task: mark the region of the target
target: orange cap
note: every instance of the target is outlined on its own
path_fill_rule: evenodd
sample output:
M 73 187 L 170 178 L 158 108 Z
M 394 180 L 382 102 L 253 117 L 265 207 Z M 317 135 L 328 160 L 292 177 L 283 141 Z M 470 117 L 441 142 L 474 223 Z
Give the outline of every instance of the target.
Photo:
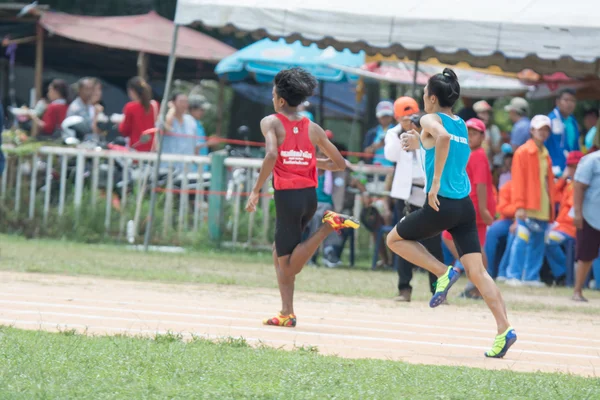
M 396 118 L 399 118 L 410 115 L 420 112 L 418 104 L 412 97 L 404 96 L 397 99 L 394 103 L 394 114 Z

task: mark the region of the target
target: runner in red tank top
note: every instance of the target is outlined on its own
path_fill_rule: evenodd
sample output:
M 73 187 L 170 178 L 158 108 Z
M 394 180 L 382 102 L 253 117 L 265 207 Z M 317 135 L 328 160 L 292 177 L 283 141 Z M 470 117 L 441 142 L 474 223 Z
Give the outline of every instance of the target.
M 296 326 L 296 318 L 293 308 L 293 297 L 295 276 L 299 273 L 327 236 L 335 230 L 346 228 L 358 228 L 359 224 L 354 218 L 329 211 L 324 214 L 322 226 L 306 241 L 302 243 L 302 233 L 316 211 L 317 205 L 316 191 L 317 183 L 317 168 L 326 170 L 337 171 L 346 169 L 346 161 L 330 141 L 321 127 L 298 114 L 297 107 L 308 97 L 312 95 L 317 85 L 315 78 L 307 72 L 299 68 L 293 68 L 279 72 L 275 78 L 273 90 L 273 103 L 276 114 L 264 118 L 261 122 L 261 128 L 266 144 L 266 154 L 256 183 L 247 203 L 246 210 L 252 212 L 256 210 L 260 191 L 269 177 L 273 172 L 273 180 L 276 217 L 275 242 L 273 246 L 273 258 L 282 300 L 282 309 L 277 316 L 265 320 L 263 324 L 290 327 Z M 315 149 L 318 145 L 328 159 L 317 159 Z

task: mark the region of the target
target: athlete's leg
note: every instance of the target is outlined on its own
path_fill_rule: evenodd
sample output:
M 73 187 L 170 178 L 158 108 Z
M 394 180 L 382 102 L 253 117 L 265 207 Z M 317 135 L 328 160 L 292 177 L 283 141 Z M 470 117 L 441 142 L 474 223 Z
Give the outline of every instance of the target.
M 273 245 L 273 250 L 272 254 L 276 272 L 279 289 L 282 302 L 281 315 L 287 315 L 294 314 L 293 305 L 293 299 L 295 279 L 295 275 L 290 276 L 282 273 L 280 268 L 276 250 L 275 249 L 275 245 Z
M 423 268 L 439 277 L 446 273 L 448 267 L 434 257 L 419 241 L 405 240 L 399 235 L 396 229 L 393 229 L 387 236 L 387 245 L 392 251 L 409 262 Z
M 321 244 L 334 230 L 330 225 L 325 223 L 320 226 L 315 233 L 304 242 L 297 245 L 293 250 L 291 254 L 282 257 L 278 257 L 278 261 L 282 274 L 288 276 L 293 276 L 297 275 L 312 256 L 317 250 Z

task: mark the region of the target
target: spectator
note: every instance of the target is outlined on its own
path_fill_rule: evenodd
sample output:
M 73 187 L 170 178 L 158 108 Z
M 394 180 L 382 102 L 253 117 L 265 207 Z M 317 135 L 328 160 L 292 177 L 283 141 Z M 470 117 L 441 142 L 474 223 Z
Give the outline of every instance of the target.
M 312 112 L 310 110 L 311 105 L 310 105 L 309 101 L 305 101 L 299 105 L 297 109 L 298 110 L 298 114 L 303 116 L 309 119 L 310 121 L 315 122 L 314 116 Z
M 422 168 L 420 153 L 416 151 L 404 151 L 399 135 L 410 130 L 420 131 L 420 121 L 419 107 L 416 101 L 409 97 L 401 97 L 394 102 L 394 111 L 395 117 L 399 124 L 388 131 L 385 137 L 385 146 L 384 150 L 386 159 L 397 164 L 393 179 L 390 195 L 396 202 L 396 210 L 403 216 L 422 208 L 426 200 L 424 189 L 425 183 L 425 174 Z M 398 269 L 399 278 L 398 287 L 399 293 L 395 300 L 402 302 L 411 302 L 412 288 L 410 284 L 416 266 L 401 257 Z M 426 247 L 428 251 L 441 261 L 444 261 L 441 246 L 441 237 L 438 235 L 432 238 L 422 241 L 421 244 Z M 433 284 L 438 278 L 433 274 L 429 273 L 429 287 L 433 294 L 434 290 Z
M 464 97 L 461 98 L 463 104 L 463 108 L 456 114 L 460 117 L 465 121 L 466 121 L 473 118 L 477 118 L 477 113 L 474 109 L 473 99 Z
M 147 152 L 152 151 L 154 143 L 154 135 L 148 135 L 142 140 L 142 133 L 147 130 L 154 128 L 155 126 L 159 111 L 159 106 L 157 102 L 152 99 L 152 91 L 150 87 L 144 79 L 140 77 L 134 77 L 129 80 L 127 84 L 127 89 L 128 95 L 131 101 L 126 104 L 123 109 L 124 120 L 119 124 L 119 130 L 123 136 L 128 137 L 130 146 L 136 150 L 142 152 Z
M 392 162 L 387 160 L 384 155 L 385 137 L 386 134 L 389 129 L 393 128 L 394 105 L 388 101 L 381 101 L 376 108 L 376 116 L 379 122 L 379 125 L 369 130 L 366 135 L 363 148 L 365 152 L 373 155 L 374 156 L 373 160 L 367 160 L 367 162 L 371 162 L 375 165 L 388 166 L 393 166 Z
M 588 300 L 583 296 L 582 290 L 594 260 L 599 256 L 600 244 L 600 151 L 596 151 L 582 158 L 575 173 L 574 180 L 573 206 L 574 212 L 574 223 L 577 230 L 577 252 L 576 280 L 574 291 L 573 300 L 584 302 Z
M 82 125 L 84 126 L 83 131 L 84 135 L 88 135 L 94 133 L 97 128 L 94 123 L 94 114 L 93 113 L 94 107 L 92 102 L 94 94 L 95 80 L 92 78 L 82 78 L 77 82 L 78 97 L 68 106 L 66 117 L 77 116 L 82 117 L 84 121 Z
M 48 92 L 47 96 L 50 103 L 46 107 L 45 111 L 41 120 L 34 112 L 31 117 L 34 122 L 41 128 L 44 135 L 52 135 L 60 133 L 61 125 L 67 114 L 68 104 L 67 106 L 68 93 L 69 89 L 67 84 L 64 80 L 58 79 L 54 79 L 48 86 Z
M 524 99 L 519 97 L 514 97 L 505 108 L 505 111 L 509 113 L 509 117 L 513 124 L 513 127 L 511 133 L 511 144 L 515 150 L 529 140 L 530 136 L 530 119 L 528 118 L 529 108 L 528 102 Z
M 468 139 L 471 152 L 466 169 L 471 186 L 470 196 L 475 208 L 477 229 L 481 247 L 484 249 L 485 244 L 487 227 L 493 223 L 496 210 L 496 201 L 494 193 L 494 187 L 489 162 L 485 151 L 482 147 L 485 137 L 486 126 L 483 121 L 476 118 L 472 118 L 465 123 L 468 129 Z M 450 233 L 445 231 L 442 236 L 445 244 L 450 249 L 455 259 L 459 259 L 457 250 Z M 482 298 L 475 286 L 470 282 L 463 293 L 463 297 L 474 298 Z M 487 266 L 485 251 L 483 251 L 483 257 L 484 265 Z
M 536 287 L 545 286 L 540 280 L 540 272 L 544 258 L 544 246 L 545 232 L 549 222 L 554 219 L 554 179 L 551 160 L 544 143 L 550 134 L 551 122 L 547 116 L 537 115 L 531 120 L 531 134 L 532 138 L 515 151 L 512 167 L 512 199 L 516 209 L 517 229 L 515 239 L 511 249 L 510 260 L 507 272 L 508 284 L 515 286 L 525 285 Z
M 577 122 L 572 115 L 576 106 L 576 101 L 575 92 L 571 89 L 565 89 L 560 91 L 556 99 L 556 107 L 549 115 L 551 122 L 551 134 L 546 141 L 545 146 L 547 148 L 552 160 L 553 169 L 555 176 L 560 176 L 566 164 L 566 154 L 571 151 L 579 150 L 579 130 Z
M 492 113 L 492 106 L 484 100 L 476 102 L 472 107 L 477 114 L 477 118 L 483 121 L 486 127 L 484 147 L 493 166 L 498 167 L 502 165 L 503 155 L 501 151 L 502 137 L 500 130 L 497 126 L 493 124 Z
M 168 154 L 195 155 L 197 126 L 193 117 L 188 114 L 189 108 L 189 104 L 187 95 L 180 93 L 175 93 L 169 103 L 169 110 L 167 114 L 165 126 L 167 131 L 163 140 L 163 153 Z M 174 167 L 178 168 L 182 168 L 183 164 L 177 162 Z
M 500 218 L 491 225 L 487 231 L 484 249 L 487 257 L 488 265 L 488 271 L 493 278 L 500 282 L 506 281 L 506 269 L 508 262 L 508 257 L 514 238 L 510 234 L 514 234 L 516 227 L 514 220 L 516 209 L 511 200 L 512 192 L 512 181 L 508 181 L 499 190 L 499 198 L 497 208 Z M 505 249 L 499 254 L 501 248 Z
M 208 142 L 205 130 L 202 121 L 204 117 L 207 106 L 205 99 L 201 96 L 193 96 L 189 98 L 189 111 L 190 115 L 194 118 L 196 125 L 196 132 L 197 138 L 196 149 L 196 153 L 202 156 L 207 156 L 209 153 L 209 149 Z
M 596 135 L 597 129 L 597 125 L 599 121 L 599 111 L 596 109 L 590 109 L 585 112 L 583 122 L 584 127 L 586 134 L 584 140 L 584 145 L 587 150 L 590 150 L 594 145 L 594 139 Z
M 556 184 L 556 193 L 560 193 L 561 201 L 559 210 L 555 224 L 547 234 L 546 239 L 546 247 L 545 254 L 553 275 L 557 283 L 564 282 L 566 278 L 566 267 L 567 261 L 565 253 L 561 246 L 567 240 L 574 240 L 576 235 L 576 229 L 573 222 L 573 218 L 570 214 L 573 206 L 573 187 L 571 179 L 574 175 L 577 165 L 584 154 L 578 151 L 569 152 L 566 163 L 567 165 L 563 174 Z

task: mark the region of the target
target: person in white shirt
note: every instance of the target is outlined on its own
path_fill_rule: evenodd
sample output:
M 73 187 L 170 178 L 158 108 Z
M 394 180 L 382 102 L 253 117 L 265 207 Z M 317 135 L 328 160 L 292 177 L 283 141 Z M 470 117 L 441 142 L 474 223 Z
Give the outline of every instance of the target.
M 419 120 L 421 115 L 418 104 L 414 99 L 405 96 L 397 99 L 394 104 L 394 115 L 399 124 L 386 132 L 384 152 L 386 159 L 396 163 L 396 169 L 394 175 L 390 196 L 396 200 L 396 206 L 401 218 L 419 209 L 425 204 L 426 196 L 424 191 L 425 183 L 425 174 L 423 170 L 420 151 L 403 151 L 400 136 L 403 132 L 412 130 L 421 131 Z M 401 302 L 410 302 L 412 291 L 411 283 L 414 265 L 401 258 L 398 270 L 399 278 L 398 288 L 399 294 L 394 300 Z M 439 260 L 443 262 L 443 256 L 441 244 L 441 235 L 420 242 Z M 433 294 L 433 283 L 438 279 L 434 274 L 429 273 L 430 288 Z

